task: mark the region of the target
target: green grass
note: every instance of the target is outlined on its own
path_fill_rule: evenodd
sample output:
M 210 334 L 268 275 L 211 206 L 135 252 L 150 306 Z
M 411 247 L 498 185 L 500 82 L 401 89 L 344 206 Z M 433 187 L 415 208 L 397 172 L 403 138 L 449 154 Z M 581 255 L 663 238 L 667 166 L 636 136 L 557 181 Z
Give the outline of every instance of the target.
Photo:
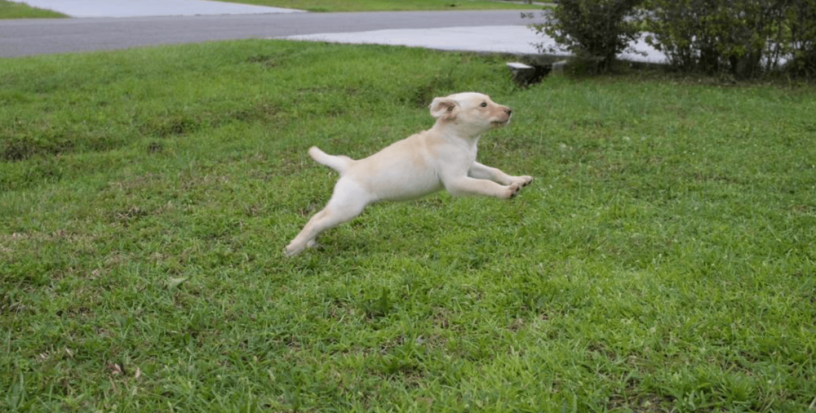
M 812 88 L 786 89 L 764 86 L 724 87 L 629 77 L 582 79 L 554 78 L 524 91 L 513 87 L 501 57 L 373 46 L 346 46 L 276 41 L 244 41 L 5 60 L 0 69 L 0 398 L 1 411 L 680 411 L 805 411 L 816 398 L 816 246 L 816 96 Z M 480 160 L 509 172 L 535 175 L 536 181 L 512 201 L 434 195 L 414 202 L 375 204 L 353 222 L 324 234 L 320 248 L 286 260 L 283 247 L 328 199 L 337 175 L 308 158 L 309 145 L 359 158 L 433 124 L 426 108 L 433 96 L 468 90 L 482 91 L 515 109 L 513 124 L 482 138 Z
M 364 11 L 410 11 L 433 10 L 480 10 L 513 9 L 525 10 L 542 8 L 540 6 L 502 1 L 478 0 L 221 0 L 235 3 L 252 4 L 265 6 L 291 8 L 316 12 L 341 12 Z
M 53 11 L 35 8 L 23 3 L 18 3 L 4 0 L 0 0 L 0 19 L 40 18 L 53 18 L 66 17 L 65 15 Z

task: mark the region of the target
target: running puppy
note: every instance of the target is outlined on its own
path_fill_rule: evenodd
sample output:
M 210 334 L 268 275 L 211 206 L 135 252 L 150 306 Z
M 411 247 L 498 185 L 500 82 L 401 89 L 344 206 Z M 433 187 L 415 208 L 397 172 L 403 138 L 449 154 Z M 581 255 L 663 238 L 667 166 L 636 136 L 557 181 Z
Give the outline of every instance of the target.
M 382 200 L 400 201 L 413 199 L 435 192 L 444 188 L 454 196 L 483 195 L 506 199 L 514 197 L 522 186 L 529 184 L 534 179 L 529 176 L 510 176 L 500 170 L 476 162 L 479 136 L 491 129 L 506 126 L 510 121 L 512 110 L 508 107 L 497 104 L 484 94 L 470 92 L 435 98 L 430 107 L 430 114 L 438 120 L 432 128 L 399 141 L 364 159 L 354 161 L 348 157 L 328 155 L 316 147 L 310 148 L 309 153 L 314 160 L 339 172 L 340 178 L 335 186 L 333 195 L 325 208 L 313 216 L 297 237 L 293 239 L 285 249 L 286 255 L 293 256 L 314 245 L 316 237 L 324 231 L 357 217 L 368 204 Z

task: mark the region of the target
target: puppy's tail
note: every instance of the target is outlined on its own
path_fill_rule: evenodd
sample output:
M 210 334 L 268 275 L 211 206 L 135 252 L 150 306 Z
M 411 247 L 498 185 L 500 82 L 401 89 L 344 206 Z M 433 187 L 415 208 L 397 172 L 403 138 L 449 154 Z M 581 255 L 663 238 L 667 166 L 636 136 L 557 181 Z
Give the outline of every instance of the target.
M 337 171 L 342 175 L 355 161 L 346 156 L 335 156 L 327 154 L 318 148 L 313 146 L 308 151 L 311 157 L 317 162 L 327 166 Z

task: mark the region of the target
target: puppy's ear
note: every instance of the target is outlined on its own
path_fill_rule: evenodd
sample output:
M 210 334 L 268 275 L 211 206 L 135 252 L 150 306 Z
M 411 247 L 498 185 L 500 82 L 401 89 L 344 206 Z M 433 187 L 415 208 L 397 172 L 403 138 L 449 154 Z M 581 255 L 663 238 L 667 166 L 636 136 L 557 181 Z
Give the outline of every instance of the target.
M 456 115 L 456 110 L 458 107 L 458 103 L 453 99 L 447 97 L 443 98 L 438 97 L 433 100 L 430 106 L 430 114 L 435 118 L 439 118 L 444 119 L 451 120 L 455 119 Z

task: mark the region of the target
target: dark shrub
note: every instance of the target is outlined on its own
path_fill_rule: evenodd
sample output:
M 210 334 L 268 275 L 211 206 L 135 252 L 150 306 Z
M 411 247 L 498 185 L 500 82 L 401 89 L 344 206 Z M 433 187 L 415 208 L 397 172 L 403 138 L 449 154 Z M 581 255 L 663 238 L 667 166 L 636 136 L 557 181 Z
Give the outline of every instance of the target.
M 560 0 L 556 7 L 544 11 L 542 15 L 548 19 L 548 23 L 532 25 L 537 33 L 543 33 L 555 39 L 559 45 L 580 58 L 597 61 L 600 69 L 606 69 L 614 60 L 616 55 L 626 49 L 632 41 L 639 36 L 638 23 L 632 18 L 636 11 L 636 7 L 644 0 Z

